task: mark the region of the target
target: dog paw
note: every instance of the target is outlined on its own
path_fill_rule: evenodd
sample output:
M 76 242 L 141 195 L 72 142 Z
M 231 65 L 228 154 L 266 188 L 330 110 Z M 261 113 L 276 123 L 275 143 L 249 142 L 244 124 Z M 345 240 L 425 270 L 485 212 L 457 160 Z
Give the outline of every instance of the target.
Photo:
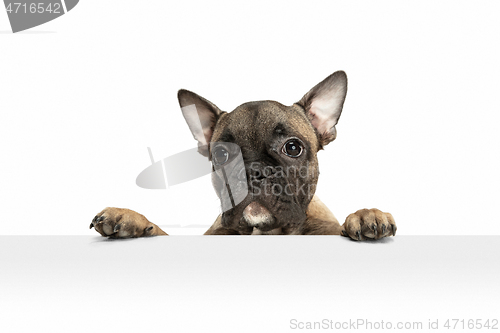
M 389 213 L 385 213 L 377 209 L 361 209 L 354 213 L 349 215 L 343 225 L 342 236 L 349 237 L 355 240 L 378 239 L 390 236 L 395 236 L 397 228 L 393 216 Z
M 117 238 L 131 238 L 152 236 L 161 235 L 168 235 L 154 223 L 148 221 L 144 216 L 132 210 L 119 208 L 107 207 L 95 216 L 90 224 L 89 229 L 93 228 L 104 237 Z

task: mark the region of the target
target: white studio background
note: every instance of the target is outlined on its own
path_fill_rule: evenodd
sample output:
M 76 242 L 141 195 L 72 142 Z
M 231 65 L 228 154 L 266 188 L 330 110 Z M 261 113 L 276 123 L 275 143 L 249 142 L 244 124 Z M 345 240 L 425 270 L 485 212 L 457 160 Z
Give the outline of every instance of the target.
M 60 18 L 20 34 L 11 34 L 6 12 L 0 9 L 0 235 L 93 234 L 87 227 L 94 215 L 107 205 L 135 209 L 157 224 L 211 224 L 218 213 L 218 202 L 207 177 L 163 191 L 139 189 L 135 184 L 136 175 L 150 164 L 147 147 L 152 147 L 156 160 L 196 146 L 178 108 L 176 91 L 186 87 L 210 100 L 227 112 L 246 101 L 271 99 L 289 105 L 335 70 L 345 70 L 349 79 L 348 95 L 338 128 L 338 138 L 319 154 L 321 173 L 318 194 L 340 220 L 358 209 L 375 207 L 392 212 L 398 223 L 398 233 L 409 235 L 467 235 L 500 234 L 498 215 L 500 179 L 499 130 L 500 24 L 498 20 L 500 5 L 497 1 L 443 1 L 439 2 L 407 1 L 222 2 L 110 1 L 82 0 L 74 10 Z

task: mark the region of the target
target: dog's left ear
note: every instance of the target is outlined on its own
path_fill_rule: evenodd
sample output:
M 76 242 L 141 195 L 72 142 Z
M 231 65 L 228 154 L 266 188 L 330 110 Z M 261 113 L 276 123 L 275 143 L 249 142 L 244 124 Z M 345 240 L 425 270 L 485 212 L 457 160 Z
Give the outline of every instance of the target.
M 337 123 L 341 114 L 347 91 L 347 77 L 344 71 L 337 71 L 329 76 L 310 90 L 297 104 L 301 105 L 306 111 L 312 124 L 316 129 L 318 133 L 321 147 L 326 145 L 336 138 L 336 130 L 335 126 Z
M 184 117 L 194 137 L 198 142 L 198 152 L 207 157 L 209 156 L 208 148 L 216 123 L 223 112 L 214 104 L 202 97 L 188 90 L 181 89 L 178 93 L 178 99 Z

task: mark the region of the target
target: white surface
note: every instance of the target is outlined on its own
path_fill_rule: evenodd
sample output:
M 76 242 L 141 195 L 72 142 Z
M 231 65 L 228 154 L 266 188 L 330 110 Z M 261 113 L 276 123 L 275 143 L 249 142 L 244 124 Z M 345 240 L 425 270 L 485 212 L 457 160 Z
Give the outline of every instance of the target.
M 446 319 L 477 319 L 499 319 L 500 286 L 498 282 L 500 253 L 499 236 L 397 236 L 382 242 L 359 243 L 335 236 L 234 236 L 164 237 L 114 241 L 95 236 L 1 236 L 0 241 L 0 332 L 280 332 L 299 331 L 290 329 L 290 320 L 309 321 L 331 320 L 340 322 L 361 319 L 377 322 L 422 322 L 425 329 L 429 321 L 439 320 L 441 332 Z
M 94 215 L 106 206 L 133 208 L 159 224 L 211 224 L 220 210 L 208 177 L 164 191 L 143 190 L 135 186 L 135 177 L 150 164 L 147 147 L 152 147 L 156 160 L 196 146 L 183 119 L 175 95 L 179 88 L 191 89 L 228 111 L 249 100 L 273 99 L 288 105 L 300 99 L 311 87 L 336 70 L 346 70 L 349 80 L 347 100 L 337 128 L 339 137 L 320 154 L 321 173 L 318 194 L 340 220 L 358 209 L 375 207 L 394 213 L 400 234 L 500 234 L 498 215 L 500 178 L 498 78 L 500 74 L 499 1 L 430 1 L 278 2 L 108 1 L 83 0 L 67 15 L 21 34 L 11 35 L 6 12 L 0 9 L 0 203 L 0 234 L 92 234 L 87 228 Z

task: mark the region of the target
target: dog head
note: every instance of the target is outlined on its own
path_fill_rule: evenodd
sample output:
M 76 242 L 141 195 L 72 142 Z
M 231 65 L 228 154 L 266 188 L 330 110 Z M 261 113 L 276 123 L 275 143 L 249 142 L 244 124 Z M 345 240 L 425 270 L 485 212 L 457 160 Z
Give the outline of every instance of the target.
M 329 76 L 310 90 L 296 103 L 290 106 L 286 106 L 274 101 L 261 101 L 244 103 L 230 112 L 221 111 L 215 104 L 192 92 L 185 90 L 179 90 L 178 99 L 189 127 L 194 137 L 198 142 L 199 152 L 210 159 L 213 165 L 212 182 L 222 204 L 230 207 L 223 210 L 221 221 L 223 227 L 249 233 L 255 228 L 264 231 L 280 228 L 292 227 L 305 221 L 307 208 L 314 194 L 319 174 L 317 156 L 317 152 L 336 138 L 336 126 L 341 113 L 347 90 L 347 77 L 343 71 L 338 71 Z M 195 108 L 195 113 L 184 112 L 188 108 Z

